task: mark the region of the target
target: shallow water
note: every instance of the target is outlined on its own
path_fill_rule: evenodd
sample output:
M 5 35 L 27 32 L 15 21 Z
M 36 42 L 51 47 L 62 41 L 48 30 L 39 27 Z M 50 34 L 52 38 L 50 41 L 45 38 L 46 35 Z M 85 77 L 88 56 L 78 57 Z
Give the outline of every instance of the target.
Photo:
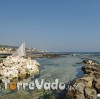
M 66 83 L 78 77 L 80 77 L 84 74 L 83 73 L 81 69 L 81 66 L 82 68 L 83 64 L 78 64 L 81 63 L 83 59 L 92 59 L 98 61 L 96 62 L 100 62 L 100 54 L 79 54 L 79 53 L 75 55 L 72 54 L 66 55 L 60 57 L 54 58 L 38 58 L 36 59 L 41 65 L 40 75 L 37 78 L 41 80 L 43 79 L 47 82 L 54 82 L 56 78 L 57 79 L 59 80 L 59 83 L 62 82 Z M 39 95 L 44 93 L 40 93 L 44 90 L 36 91 L 38 90 L 34 91 L 31 92 L 27 90 L 26 91 L 24 90 L 20 90 L 16 92 L 11 92 L 11 91 L 9 92 L 0 90 L 0 99 L 11 99 L 12 97 L 16 99 L 18 98 L 20 99 L 24 99 L 24 96 L 27 99 L 38 99 L 35 97 L 41 96 Z M 6 94 L 3 96 L 1 95 Z
M 72 80 L 77 77 L 78 71 L 78 69 L 83 65 L 79 64 L 81 65 L 76 64 L 82 61 L 79 57 L 75 56 L 72 56 L 70 55 L 68 56 L 56 58 L 50 58 L 52 59 L 48 58 L 38 59 L 36 60 L 41 64 L 41 68 L 40 75 L 39 79 L 45 79 L 47 81 L 55 81 L 53 80 L 57 79 L 60 81 L 58 82 L 63 82 L 65 83 L 70 81 L 71 80 Z M 81 76 L 83 74 L 82 70 L 81 72 Z

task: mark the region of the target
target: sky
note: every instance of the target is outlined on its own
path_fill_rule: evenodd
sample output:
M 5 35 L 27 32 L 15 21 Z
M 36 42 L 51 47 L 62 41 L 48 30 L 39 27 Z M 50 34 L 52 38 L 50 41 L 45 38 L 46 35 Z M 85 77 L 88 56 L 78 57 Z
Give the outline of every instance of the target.
M 62 51 L 67 52 L 71 51 L 82 52 L 96 51 L 100 52 L 100 0 L 0 0 L 0 44 L 11 45 L 20 46 L 25 40 L 26 44 L 26 47 L 31 47 L 43 50 L 52 51 Z

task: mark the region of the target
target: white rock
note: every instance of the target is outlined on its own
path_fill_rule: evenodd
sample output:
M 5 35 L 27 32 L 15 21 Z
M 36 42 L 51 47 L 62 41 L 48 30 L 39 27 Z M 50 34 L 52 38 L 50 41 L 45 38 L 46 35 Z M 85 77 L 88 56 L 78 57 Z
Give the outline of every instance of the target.
M 97 94 L 98 99 L 100 96 L 100 94 Z
M 32 70 L 30 69 L 32 69 L 32 65 L 26 65 L 26 69 Z
M 92 64 L 92 61 L 90 60 L 87 61 L 89 62 L 87 63 Z
M 2 69 L 5 69 L 5 66 L 2 66 Z
M 35 60 L 30 59 L 32 58 L 24 59 L 26 58 L 14 57 L 10 56 L 8 57 L 4 60 L 2 64 L 0 64 L 1 65 L 1 69 L 0 73 L 2 76 L 3 77 L 8 77 L 8 79 L 13 79 L 14 77 L 18 77 L 19 72 L 22 72 L 20 73 L 25 74 L 26 73 L 26 69 L 27 69 L 29 73 L 30 70 L 33 74 L 33 72 L 36 73 L 34 72 L 39 72 L 38 64 L 39 66 L 40 64 Z M 4 63 L 4 67 L 3 65 Z
M 4 66 L 3 65 L 3 63 L 0 63 L 0 67 Z

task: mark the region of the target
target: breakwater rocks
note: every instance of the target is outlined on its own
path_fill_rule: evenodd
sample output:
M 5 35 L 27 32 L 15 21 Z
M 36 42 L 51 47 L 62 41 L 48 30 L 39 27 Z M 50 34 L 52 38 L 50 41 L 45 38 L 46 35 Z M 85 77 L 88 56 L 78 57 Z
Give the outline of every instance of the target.
M 28 54 L 28 56 L 30 56 L 32 58 L 56 58 L 62 56 L 59 54 L 50 54 L 40 53 L 42 54 L 37 53 L 39 54 Z
M 54 54 L 42 53 L 27 53 L 28 56 L 32 58 L 56 58 L 64 55 L 62 54 Z M 10 53 L 11 54 L 7 53 L 1 53 L 0 56 L 0 58 L 7 58 L 7 56 L 13 55 Z
M 100 66 L 97 62 L 90 60 L 85 60 L 82 62 L 86 64 L 84 65 L 86 66 L 82 67 L 82 69 L 84 72 L 84 76 L 80 78 L 75 80 L 66 91 L 63 99 L 100 99 Z
M 33 76 L 37 74 L 39 74 L 39 70 L 40 64 L 35 60 L 30 59 L 32 58 L 26 58 L 28 59 L 21 57 L 17 57 L 19 56 L 15 57 L 9 56 L 7 58 L 3 60 L 4 61 L 0 63 L 0 80 L 2 80 L 6 78 L 6 79 L 11 80 L 17 79 L 18 80 L 22 80 L 27 78 L 31 76 Z

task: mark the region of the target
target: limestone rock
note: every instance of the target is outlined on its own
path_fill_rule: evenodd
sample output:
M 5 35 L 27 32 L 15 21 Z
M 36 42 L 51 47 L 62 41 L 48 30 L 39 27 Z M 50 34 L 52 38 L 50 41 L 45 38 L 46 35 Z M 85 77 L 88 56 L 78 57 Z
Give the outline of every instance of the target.
M 94 83 L 93 81 L 94 85 L 94 86 L 98 93 L 100 93 L 100 78 L 98 79 L 94 79 Z
M 79 82 L 75 87 L 76 91 L 76 94 L 84 94 L 84 89 L 85 85 L 83 83 Z
M 30 59 L 32 58 L 27 58 L 26 60 L 26 58 L 15 56 L 17 57 L 8 56 L 5 60 L 4 59 L 2 63 L 0 63 L 0 69 L 1 67 L 0 72 L 1 78 L 8 78 L 10 80 L 14 78 L 18 78 L 23 79 L 27 78 L 27 72 L 29 72 L 30 76 L 34 76 L 34 75 L 39 73 L 39 68 L 40 64 L 35 60 Z
M 87 60 L 83 61 L 86 65 L 82 67 L 82 69 L 84 72 L 84 76 L 78 79 L 74 80 L 74 84 L 72 81 L 72 86 L 74 87 L 69 87 L 66 92 L 64 98 L 65 99 L 100 99 L 100 66 L 99 66 L 100 64 L 98 64 L 95 62 L 91 60 Z
M 93 65 L 97 65 L 98 63 L 94 60 L 89 60 L 91 59 L 87 60 L 83 60 L 83 63 Z
M 85 95 L 87 99 L 97 99 L 97 94 L 95 89 L 91 88 L 85 88 Z
M 77 94 L 75 97 L 75 99 L 86 99 L 84 95 L 85 94 Z

